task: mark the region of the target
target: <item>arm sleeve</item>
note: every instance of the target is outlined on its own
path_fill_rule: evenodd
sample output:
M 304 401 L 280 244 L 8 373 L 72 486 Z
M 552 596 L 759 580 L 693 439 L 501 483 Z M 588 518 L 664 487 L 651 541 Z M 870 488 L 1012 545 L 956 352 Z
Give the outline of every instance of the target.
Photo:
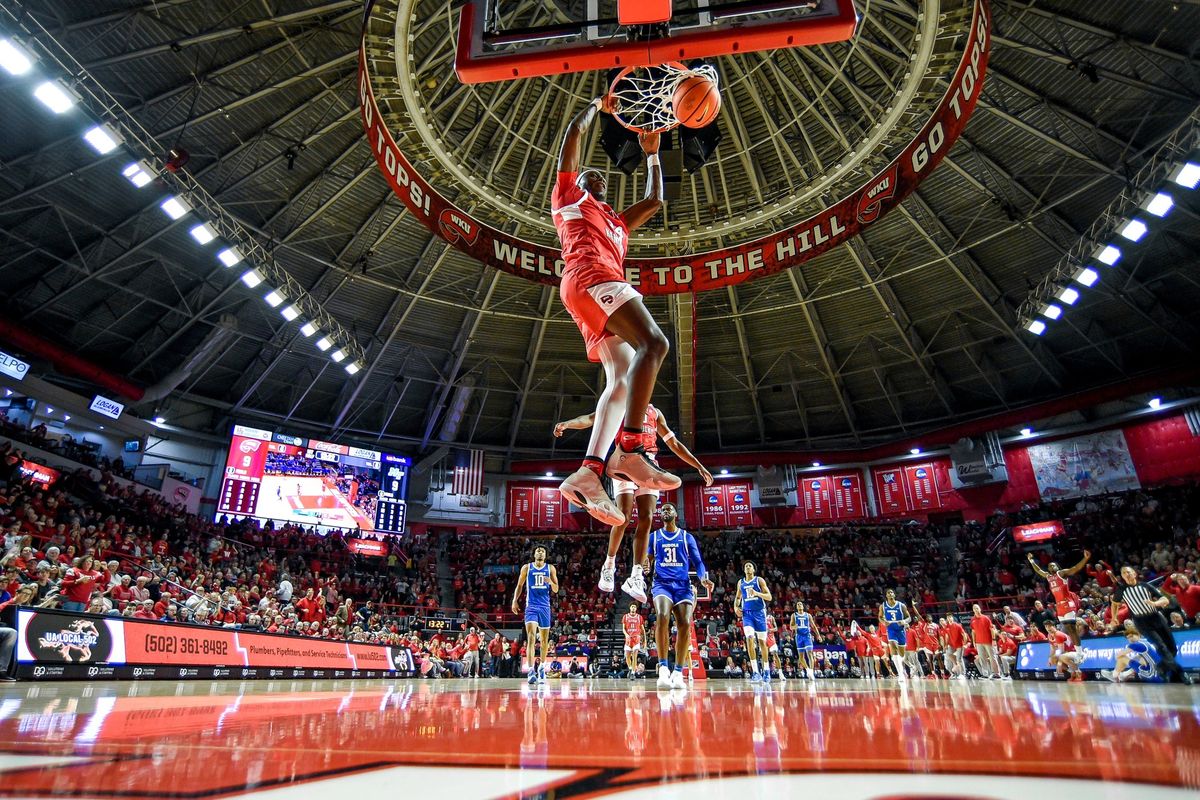
M 567 205 L 577 202 L 584 192 L 575 184 L 579 173 L 558 171 L 551 198 L 551 208 L 552 212 Z
M 689 555 L 689 560 L 695 563 L 698 578 L 702 580 L 707 578 L 708 572 L 700 553 L 696 540 L 692 534 L 688 532 L 687 537 L 687 544 Z

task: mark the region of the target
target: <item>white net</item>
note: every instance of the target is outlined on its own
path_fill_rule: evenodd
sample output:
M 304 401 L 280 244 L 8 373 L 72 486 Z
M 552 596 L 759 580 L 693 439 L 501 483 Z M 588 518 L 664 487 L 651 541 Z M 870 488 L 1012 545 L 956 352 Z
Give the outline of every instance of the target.
M 676 61 L 650 67 L 628 68 L 618 75 L 610 88 L 610 94 L 615 100 L 614 118 L 628 129 L 648 133 L 666 132 L 680 125 L 673 108 L 673 100 L 676 89 L 682 81 L 690 77 L 699 76 L 706 78 L 716 85 L 718 81 L 717 72 L 711 65 L 703 65 L 689 69 Z

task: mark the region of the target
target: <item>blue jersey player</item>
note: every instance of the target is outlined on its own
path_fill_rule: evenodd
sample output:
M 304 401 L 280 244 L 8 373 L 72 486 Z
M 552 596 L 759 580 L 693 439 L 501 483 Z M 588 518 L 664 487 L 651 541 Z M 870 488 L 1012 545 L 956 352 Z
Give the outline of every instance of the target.
M 524 620 L 527 637 L 526 665 L 529 669 L 529 684 L 545 681 L 545 667 L 549 654 L 548 644 L 551 621 L 550 594 L 558 592 L 559 586 L 555 567 L 547 563 L 547 549 L 539 545 L 534 549 L 532 562 L 523 566 L 517 583 L 512 602 L 512 612 L 520 615 L 520 596 L 523 588 L 526 596 Z M 535 647 L 540 639 L 541 661 L 535 660 Z
M 772 595 L 763 578 L 756 575 L 756 565 L 751 561 L 746 561 L 743 566 L 744 578 L 739 580 L 737 594 L 735 598 L 735 612 L 741 614 L 748 655 L 751 667 L 751 682 L 769 681 L 770 676 L 768 656 L 767 637 L 766 603 L 772 602 Z
M 694 571 L 703 585 L 711 592 L 713 585 L 709 578 L 695 539 L 690 533 L 677 526 L 678 513 L 673 503 L 664 503 L 659 510 L 664 526 L 650 535 L 649 553 L 653 562 L 654 574 L 651 596 L 656 615 L 655 634 L 659 661 L 657 687 L 661 689 L 686 689 L 683 671 L 684 663 L 690 664 L 690 641 L 695 594 L 688 575 Z M 674 672 L 670 670 L 667 657 L 670 646 L 670 623 L 673 615 L 677 628 Z
M 811 614 L 806 611 L 803 601 L 797 599 L 791 619 L 791 626 L 794 634 L 797 658 L 798 677 L 806 677 L 811 680 L 815 680 L 815 666 L 813 656 L 813 643 L 818 634 Z
M 1150 683 L 1164 683 L 1165 679 L 1159 667 L 1161 656 L 1153 645 L 1144 640 L 1136 628 L 1129 624 L 1124 631 L 1127 641 L 1126 647 L 1118 653 L 1114 670 L 1102 670 L 1102 676 L 1114 682 L 1125 682 L 1136 681 Z
M 889 656 L 899 680 L 903 681 L 906 677 L 903 661 L 906 639 L 905 629 L 908 627 L 911 617 L 906 605 L 896 599 L 895 590 L 887 589 L 885 596 L 885 602 L 880 605 L 878 618 L 881 630 L 886 632 Z

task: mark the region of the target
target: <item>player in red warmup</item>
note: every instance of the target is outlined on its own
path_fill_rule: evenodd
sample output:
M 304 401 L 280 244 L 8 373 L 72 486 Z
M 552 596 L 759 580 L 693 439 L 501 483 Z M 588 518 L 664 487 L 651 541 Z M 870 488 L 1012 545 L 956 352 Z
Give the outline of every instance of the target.
M 945 654 L 946 666 L 952 679 L 966 680 L 966 676 L 964 656 L 964 650 L 966 643 L 966 631 L 956 618 L 949 617 L 942 620 L 941 631 L 945 647 Z
M 559 486 L 560 492 L 604 524 L 615 525 L 625 520 L 600 482 L 606 470 L 613 476 L 650 489 L 671 490 L 680 486 L 680 478 L 660 468 L 644 451 L 642 426 L 660 367 L 669 349 L 668 341 L 646 308 L 638 291 L 627 281 L 623 266 L 630 233 L 651 220 L 663 206 L 663 175 L 658 156 L 659 135 L 642 133 L 638 139 L 647 158 L 646 197 L 618 214 L 605 202 L 608 184 L 602 173 L 592 168 L 579 172 L 583 137 L 600 110 L 611 110 L 607 98 L 597 98 L 572 120 L 562 141 L 551 207 L 565 266 L 559 290 L 562 301 L 583 335 L 589 360 L 602 363 L 607 383 L 597 402 L 595 422 L 583 464 Z M 618 444 L 610 458 L 604 459 L 615 437 Z
M 1006 677 L 1011 676 L 1018 652 L 1018 642 L 1016 637 L 1007 630 L 1002 629 L 998 637 L 997 644 L 998 659 L 1000 663 L 1002 676 Z
M 637 678 L 637 660 L 640 649 L 645 637 L 644 624 L 644 619 L 638 612 L 638 604 L 630 604 L 629 611 L 621 620 L 625 638 L 624 653 L 630 679 Z
M 1081 642 L 1081 626 L 1077 619 L 1077 613 L 1081 606 L 1079 597 L 1070 589 L 1069 578 L 1084 569 L 1091 557 L 1090 551 L 1085 550 L 1083 559 L 1072 567 L 1061 570 L 1056 562 L 1049 563 L 1046 570 L 1041 569 L 1035 561 L 1032 553 L 1027 554 L 1027 559 L 1034 572 L 1047 581 L 1056 602 L 1056 613 L 1059 623 L 1071 637 L 1077 648 Z
M 1061 674 L 1065 669 L 1069 674 L 1068 682 L 1083 682 L 1082 672 L 1079 666 L 1083 659 L 1083 654 L 1076 646 L 1072 638 L 1058 628 L 1055 623 L 1047 621 L 1046 625 L 1047 637 L 1051 648 L 1049 663 L 1056 668 L 1056 674 Z
M 641 487 L 630 481 L 613 479 L 613 491 L 618 509 L 625 519 L 630 517 L 636 504 L 638 518 L 634 536 L 633 553 L 630 576 L 623 583 L 622 590 L 641 603 L 647 602 L 644 571 L 648 565 L 648 550 L 649 534 L 660 492 L 655 489 Z M 697 470 L 707 487 L 713 482 L 712 475 L 681 441 L 667 425 L 661 413 L 652 405 L 648 405 L 642 428 L 644 440 L 643 445 L 646 455 L 657 464 L 658 442 L 660 436 L 674 454 Z M 610 529 L 607 555 L 601 570 L 598 587 L 601 591 L 611 593 L 615 588 L 616 558 L 623 540 L 627 524 L 624 519 Z M 561 437 L 566 430 L 586 429 L 594 425 L 597 414 L 594 412 L 555 424 L 554 437 Z

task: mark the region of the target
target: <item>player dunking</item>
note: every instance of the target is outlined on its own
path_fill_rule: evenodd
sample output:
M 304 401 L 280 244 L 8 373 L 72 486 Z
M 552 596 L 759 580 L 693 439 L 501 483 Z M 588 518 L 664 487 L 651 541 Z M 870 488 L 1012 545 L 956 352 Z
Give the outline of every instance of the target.
M 1071 568 L 1060 569 L 1057 563 L 1051 561 L 1045 571 L 1036 564 L 1032 553 L 1027 554 L 1027 559 L 1032 569 L 1042 578 L 1048 581 L 1051 592 L 1056 602 L 1056 614 L 1059 622 L 1073 641 L 1075 646 L 1079 647 L 1081 643 L 1081 635 L 1076 615 L 1080 607 L 1080 598 L 1070 589 L 1069 578 L 1084 568 L 1090 559 L 1091 555 L 1090 551 L 1085 550 L 1083 559 Z
M 561 244 L 565 266 L 559 290 L 562 301 L 583 335 L 589 360 L 603 364 L 606 384 L 597 401 L 595 422 L 583 464 L 559 486 L 561 494 L 607 525 L 616 525 L 626 520 L 604 490 L 601 479 L 607 469 L 613 476 L 649 489 L 668 490 L 679 487 L 680 478 L 661 469 L 644 453 L 642 427 L 660 366 L 668 353 L 669 343 L 622 270 L 629 233 L 651 220 L 663 206 L 663 178 L 658 156 L 659 135 L 642 133 L 638 138 L 647 157 L 646 197 L 618 215 L 605 201 L 608 182 L 598 170 L 579 171 L 583 136 L 606 101 L 598 97 L 572 120 L 563 139 L 552 198 L 552 215 Z M 618 445 L 606 463 L 605 457 L 615 437 Z
M 888 654 L 896 672 L 896 677 L 901 681 L 905 680 L 904 653 L 906 642 L 905 629 L 909 626 L 911 619 L 907 606 L 902 602 L 896 600 L 895 590 L 888 589 L 885 594 L 885 602 L 880 605 L 878 617 L 881 633 L 886 632 Z
M 539 545 L 534 549 L 532 562 L 522 566 L 512 601 L 512 614 L 520 614 L 519 600 L 523 587 L 526 595 L 524 621 L 527 638 L 526 665 L 529 669 L 529 683 L 545 682 L 545 665 L 549 655 L 549 635 L 551 624 L 550 594 L 558 592 L 559 586 L 555 566 L 546 563 L 547 549 Z M 535 659 L 535 648 L 540 639 L 541 660 Z
M 607 556 L 601 570 L 598 586 L 601 591 L 613 593 L 615 586 L 616 557 L 624 536 L 628 519 L 636 503 L 638 522 L 635 530 L 631 573 L 622 586 L 622 590 L 642 604 L 647 601 L 644 574 L 647 558 L 648 539 L 659 490 L 641 487 L 630 481 L 614 479 L 614 491 L 617 507 L 625 519 L 611 528 Z M 656 462 L 660 437 L 678 457 L 695 468 L 708 486 L 712 484 L 712 475 L 667 426 L 661 413 L 652 405 L 648 405 L 642 428 L 644 440 L 643 446 L 648 457 Z M 566 430 L 586 429 L 593 426 L 596 416 L 595 412 L 555 424 L 554 433 L 555 437 L 561 437 Z
M 705 588 L 711 592 L 713 585 L 702 559 L 695 538 L 687 531 L 677 527 L 677 512 L 673 504 L 664 503 L 660 511 L 664 526 L 651 534 L 650 547 L 654 562 L 653 603 L 656 615 L 656 647 L 659 657 L 657 688 L 686 689 L 682 666 L 691 664 L 690 644 L 695 596 L 688 574 L 694 571 Z M 672 615 L 676 624 L 675 666 L 673 671 L 669 668 L 667 656 L 670 645 L 670 626 Z
M 744 566 L 744 578 L 739 580 L 737 594 L 735 598 L 735 614 L 741 614 L 747 650 L 752 672 L 751 682 L 769 681 L 770 676 L 767 645 L 766 603 L 772 601 L 772 595 L 763 579 L 756 575 L 756 565 L 751 561 L 745 561 Z
M 638 604 L 630 604 L 628 613 L 623 617 L 622 624 L 625 639 L 624 648 L 625 660 L 630 679 L 636 678 L 636 671 L 638 655 L 645 637 L 645 630 L 644 619 L 638 612 Z

